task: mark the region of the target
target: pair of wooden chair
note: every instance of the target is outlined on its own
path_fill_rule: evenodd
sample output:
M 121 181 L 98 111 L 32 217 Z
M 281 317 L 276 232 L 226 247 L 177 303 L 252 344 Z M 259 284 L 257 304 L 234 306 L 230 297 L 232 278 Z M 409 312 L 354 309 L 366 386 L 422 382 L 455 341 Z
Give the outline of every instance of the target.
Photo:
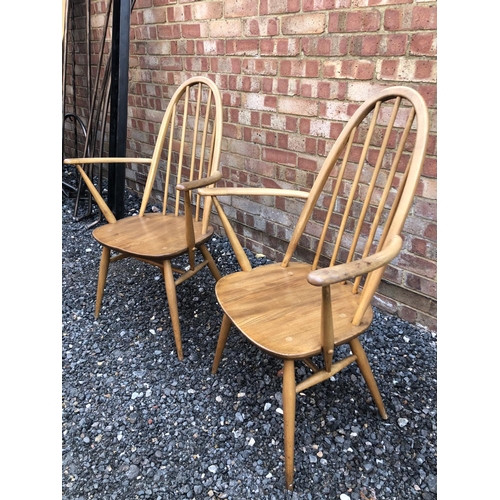
M 387 266 L 401 251 L 403 244 L 401 234 L 417 188 L 425 156 L 429 130 L 429 118 L 424 99 L 414 90 L 404 87 L 390 87 L 377 93 L 358 108 L 338 135 L 310 190 L 232 187 L 213 187 L 220 178 L 218 167 L 222 124 L 219 117 L 212 129 L 213 157 L 208 163 L 208 176 L 183 183 L 178 180 L 177 191 L 185 193 L 185 215 L 174 222 L 176 218 L 165 214 L 151 216 L 144 212 L 151 190 L 166 125 L 172 122 L 174 104 L 178 96 L 193 85 L 209 84 L 218 107 L 220 102 L 214 86 L 200 78 L 182 86 L 169 105 L 153 158 L 139 217 L 116 221 L 102 208 L 110 224 L 94 231 L 94 236 L 103 246 L 96 311 L 101 301 L 110 249 L 119 251 L 121 255 L 139 258 L 163 267 L 169 304 L 179 356 L 182 357 L 180 336 L 170 258 L 182 252 L 188 252 L 192 263 L 188 276 L 198 270 L 191 257 L 194 248 L 200 248 L 216 280 L 215 292 L 224 314 L 212 369 L 216 374 L 230 330 L 233 325 L 251 342 L 267 354 L 283 360 L 283 403 L 286 489 L 293 489 L 296 394 L 328 379 L 353 362 L 357 363 L 382 419 L 388 418 L 381 396 L 359 337 L 369 329 L 373 316 L 371 303 Z M 233 196 L 270 196 L 282 199 L 280 205 L 286 209 L 287 203 L 303 203 L 282 262 L 252 268 L 219 199 L 223 197 L 227 205 Z M 213 261 L 203 244 L 214 231 L 208 223 L 212 204 L 216 209 L 242 270 L 221 278 Z M 204 200 L 203 222 L 195 222 L 189 208 L 191 193 L 195 188 Z M 296 362 L 305 362 L 311 374 L 296 383 Z M 343 344 L 349 344 L 350 355 L 336 360 L 335 348 Z M 158 248 L 169 248 L 176 241 L 179 248 L 166 252 Z

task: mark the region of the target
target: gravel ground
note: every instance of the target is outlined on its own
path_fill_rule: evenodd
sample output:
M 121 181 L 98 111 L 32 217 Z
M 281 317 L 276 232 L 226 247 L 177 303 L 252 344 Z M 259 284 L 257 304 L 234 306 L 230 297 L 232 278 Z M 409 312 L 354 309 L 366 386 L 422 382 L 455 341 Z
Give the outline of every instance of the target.
M 96 321 L 93 315 L 100 249 L 87 226 L 94 219 L 72 220 L 74 200 L 63 196 L 62 209 L 62 492 L 63 500 L 202 499 L 328 499 L 355 500 L 437 498 L 437 462 L 436 439 L 437 405 L 437 335 L 376 310 L 375 321 L 363 341 L 390 418 L 386 421 L 381 420 L 358 370 L 352 364 L 331 381 L 318 385 L 298 396 L 296 425 L 295 488 L 293 494 L 284 490 L 283 427 L 281 408 L 281 380 L 276 375 L 281 363 L 261 353 L 234 330 L 229 338 L 217 375 L 210 374 L 222 314 L 213 294 L 214 281 L 207 268 L 177 289 L 183 334 L 184 362 L 177 359 L 162 276 L 156 268 L 129 259 L 111 265 L 101 313 Z M 227 239 L 216 236 L 208 245 L 223 275 L 239 269 Z M 126 214 L 138 208 L 137 197 L 127 192 Z M 249 254 L 254 265 L 266 264 L 266 260 Z

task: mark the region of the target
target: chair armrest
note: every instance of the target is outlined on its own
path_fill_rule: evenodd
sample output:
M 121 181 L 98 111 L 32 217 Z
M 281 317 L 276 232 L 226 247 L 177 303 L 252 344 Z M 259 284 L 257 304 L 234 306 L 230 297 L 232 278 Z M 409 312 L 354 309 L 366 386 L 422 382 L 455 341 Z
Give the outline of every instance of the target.
M 316 286 L 324 286 L 333 284 L 348 280 L 367 273 L 379 268 L 387 264 L 398 255 L 402 247 L 402 237 L 396 234 L 390 241 L 384 249 L 368 257 L 343 264 L 316 270 L 309 273 L 307 278 L 309 283 Z
M 199 190 L 199 194 L 205 196 L 230 196 L 234 195 L 245 196 L 281 196 L 294 197 L 306 199 L 309 195 L 309 191 L 300 191 L 288 189 L 272 188 L 257 188 L 235 187 L 219 187 L 215 188 L 203 188 Z
M 71 164 L 78 165 L 76 164 L 84 165 L 82 164 L 105 163 L 151 163 L 153 158 L 139 158 L 117 157 L 96 157 L 94 158 L 68 158 L 64 160 L 63 164 Z
M 308 198 L 310 192 L 275 188 L 254 188 L 232 187 L 222 187 L 218 188 L 212 187 L 207 187 L 198 189 L 198 193 L 203 196 L 212 197 L 215 206 L 218 213 L 227 236 L 240 266 L 243 271 L 251 271 L 252 267 L 249 260 L 244 251 L 242 246 L 235 233 L 230 222 L 217 198 L 219 196 L 230 196 L 234 195 L 247 196 L 283 196 L 303 198 Z
M 220 180 L 222 176 L 221 172 L 216 172 L 216 173 L 208 177 L 201 179 L 191 181 L 187 181 L 176 185 L 176 189 L 180 191 L 188 191 L 204 187 L 214 183 Z

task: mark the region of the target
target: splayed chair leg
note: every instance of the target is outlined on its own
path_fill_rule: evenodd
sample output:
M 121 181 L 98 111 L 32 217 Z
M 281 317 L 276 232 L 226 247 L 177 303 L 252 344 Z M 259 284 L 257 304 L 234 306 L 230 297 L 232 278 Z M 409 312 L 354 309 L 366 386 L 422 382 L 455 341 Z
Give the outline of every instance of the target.
M 163 264 L 163 272 L 167 297 L 174 334 L 178 358 L 179 360 L 183 360 L 183 354 L 182 345 L 180 324 L 178 312 L 176 289 L 171 263 L 168 259 Z
M 285 467 L 285 473 L 286 487 L 289 491 L 293 489 L 294 463 L 295 418 L 296 404 L 296 388 L 294 364 L 294 360 L 285 360 L 283 372 L 283 404 L 284 426 Z
M 371 369 L 365 352 L 359 340 L 357 338 L 349 342 L 350 348 L 357 358 L 357 363 L 367 385 L 373 399 L 378 409 L 381 416 L 384 420 L 388 418 L 383 401 Z
M 100 308 L 101 310 L 102 301 L 106 280 L 110 259 L 110 248 L 104 246 L 102 250 L 98 280 L 98 281 L 95 310 L 95 318 L 99 317 Z
M 219 335 L 218 342 L 214 359 L 212 367 L 212 374 L 215 374 L 218 368 L 222 355 L 228 336 L 232 323 L 228 316 L 224 314 Z

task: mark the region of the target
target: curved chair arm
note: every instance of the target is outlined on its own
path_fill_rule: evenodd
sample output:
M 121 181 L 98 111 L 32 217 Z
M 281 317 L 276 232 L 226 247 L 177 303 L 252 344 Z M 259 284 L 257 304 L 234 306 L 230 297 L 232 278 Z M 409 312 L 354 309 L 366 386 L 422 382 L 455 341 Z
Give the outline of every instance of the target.
M 326 286 L 348 280 L 367 273 L 379 268 L 387 264 L 398 255 L 402 247 L 402 237 L 396 234 L 389 242 L 384 249 L 368 257 L 343 264 L 326 268 L 314 270 L 310 272 L 307 278 L 309 283 L 316 286 Z
M 96 157 L 92 158 L 90 157 L 88 158 L 68 158 L 64 160 L 63 164 L 70 164 L 77 165 L 99 163 L 152 163 L 152 158 L 111 157 Z
M 146 163 L 150 164 L 152 160 L 151 158 L 138 158 L 116 157 L 96 157 L 92 158 L 68 158 L 64 160 L 64 164 L 75 165 L 86 185 L 89 191 L 95 200 L 108 223 L 115 223 L 116 219 L 111 210 L 82 167 L 81 165 L 99 163 Z
M 191 181 L 187 181 L 176 185 L 176 189 L 180 191 L 188 191 L 200 188 L 205 187 L 218 181 L 222 178 L 221 172 L 217 172 L 211 176 L 200 179 Z
M 236 187 L 218 187 L 216 188 L 205 188 L 199 190 L 199 194 L 205 196 L 230 196 L 234 195 L 243 196 L 276 196 L 295 197 L 305 199 L 307 199 L 309 195 L 309 191 L 300 191 L 288 189 L 272 188 L 258 188 Z
M 237 237 L 231 224 L 217 198 L 217 196 L 230 196 L 234 195 L 245 196 L 283 196 L 307 199 L 310 192 L 275 188 L 255 188 L 233 187 L 222 187 L 218 188 L 208 187 L 199 189 L 198 193 L 203 196 L 211 197 L 218 213 L 227 236 L 240 266 L 243 271 L 250 271 L 252 267 L 248 258 L 240 242 Z

